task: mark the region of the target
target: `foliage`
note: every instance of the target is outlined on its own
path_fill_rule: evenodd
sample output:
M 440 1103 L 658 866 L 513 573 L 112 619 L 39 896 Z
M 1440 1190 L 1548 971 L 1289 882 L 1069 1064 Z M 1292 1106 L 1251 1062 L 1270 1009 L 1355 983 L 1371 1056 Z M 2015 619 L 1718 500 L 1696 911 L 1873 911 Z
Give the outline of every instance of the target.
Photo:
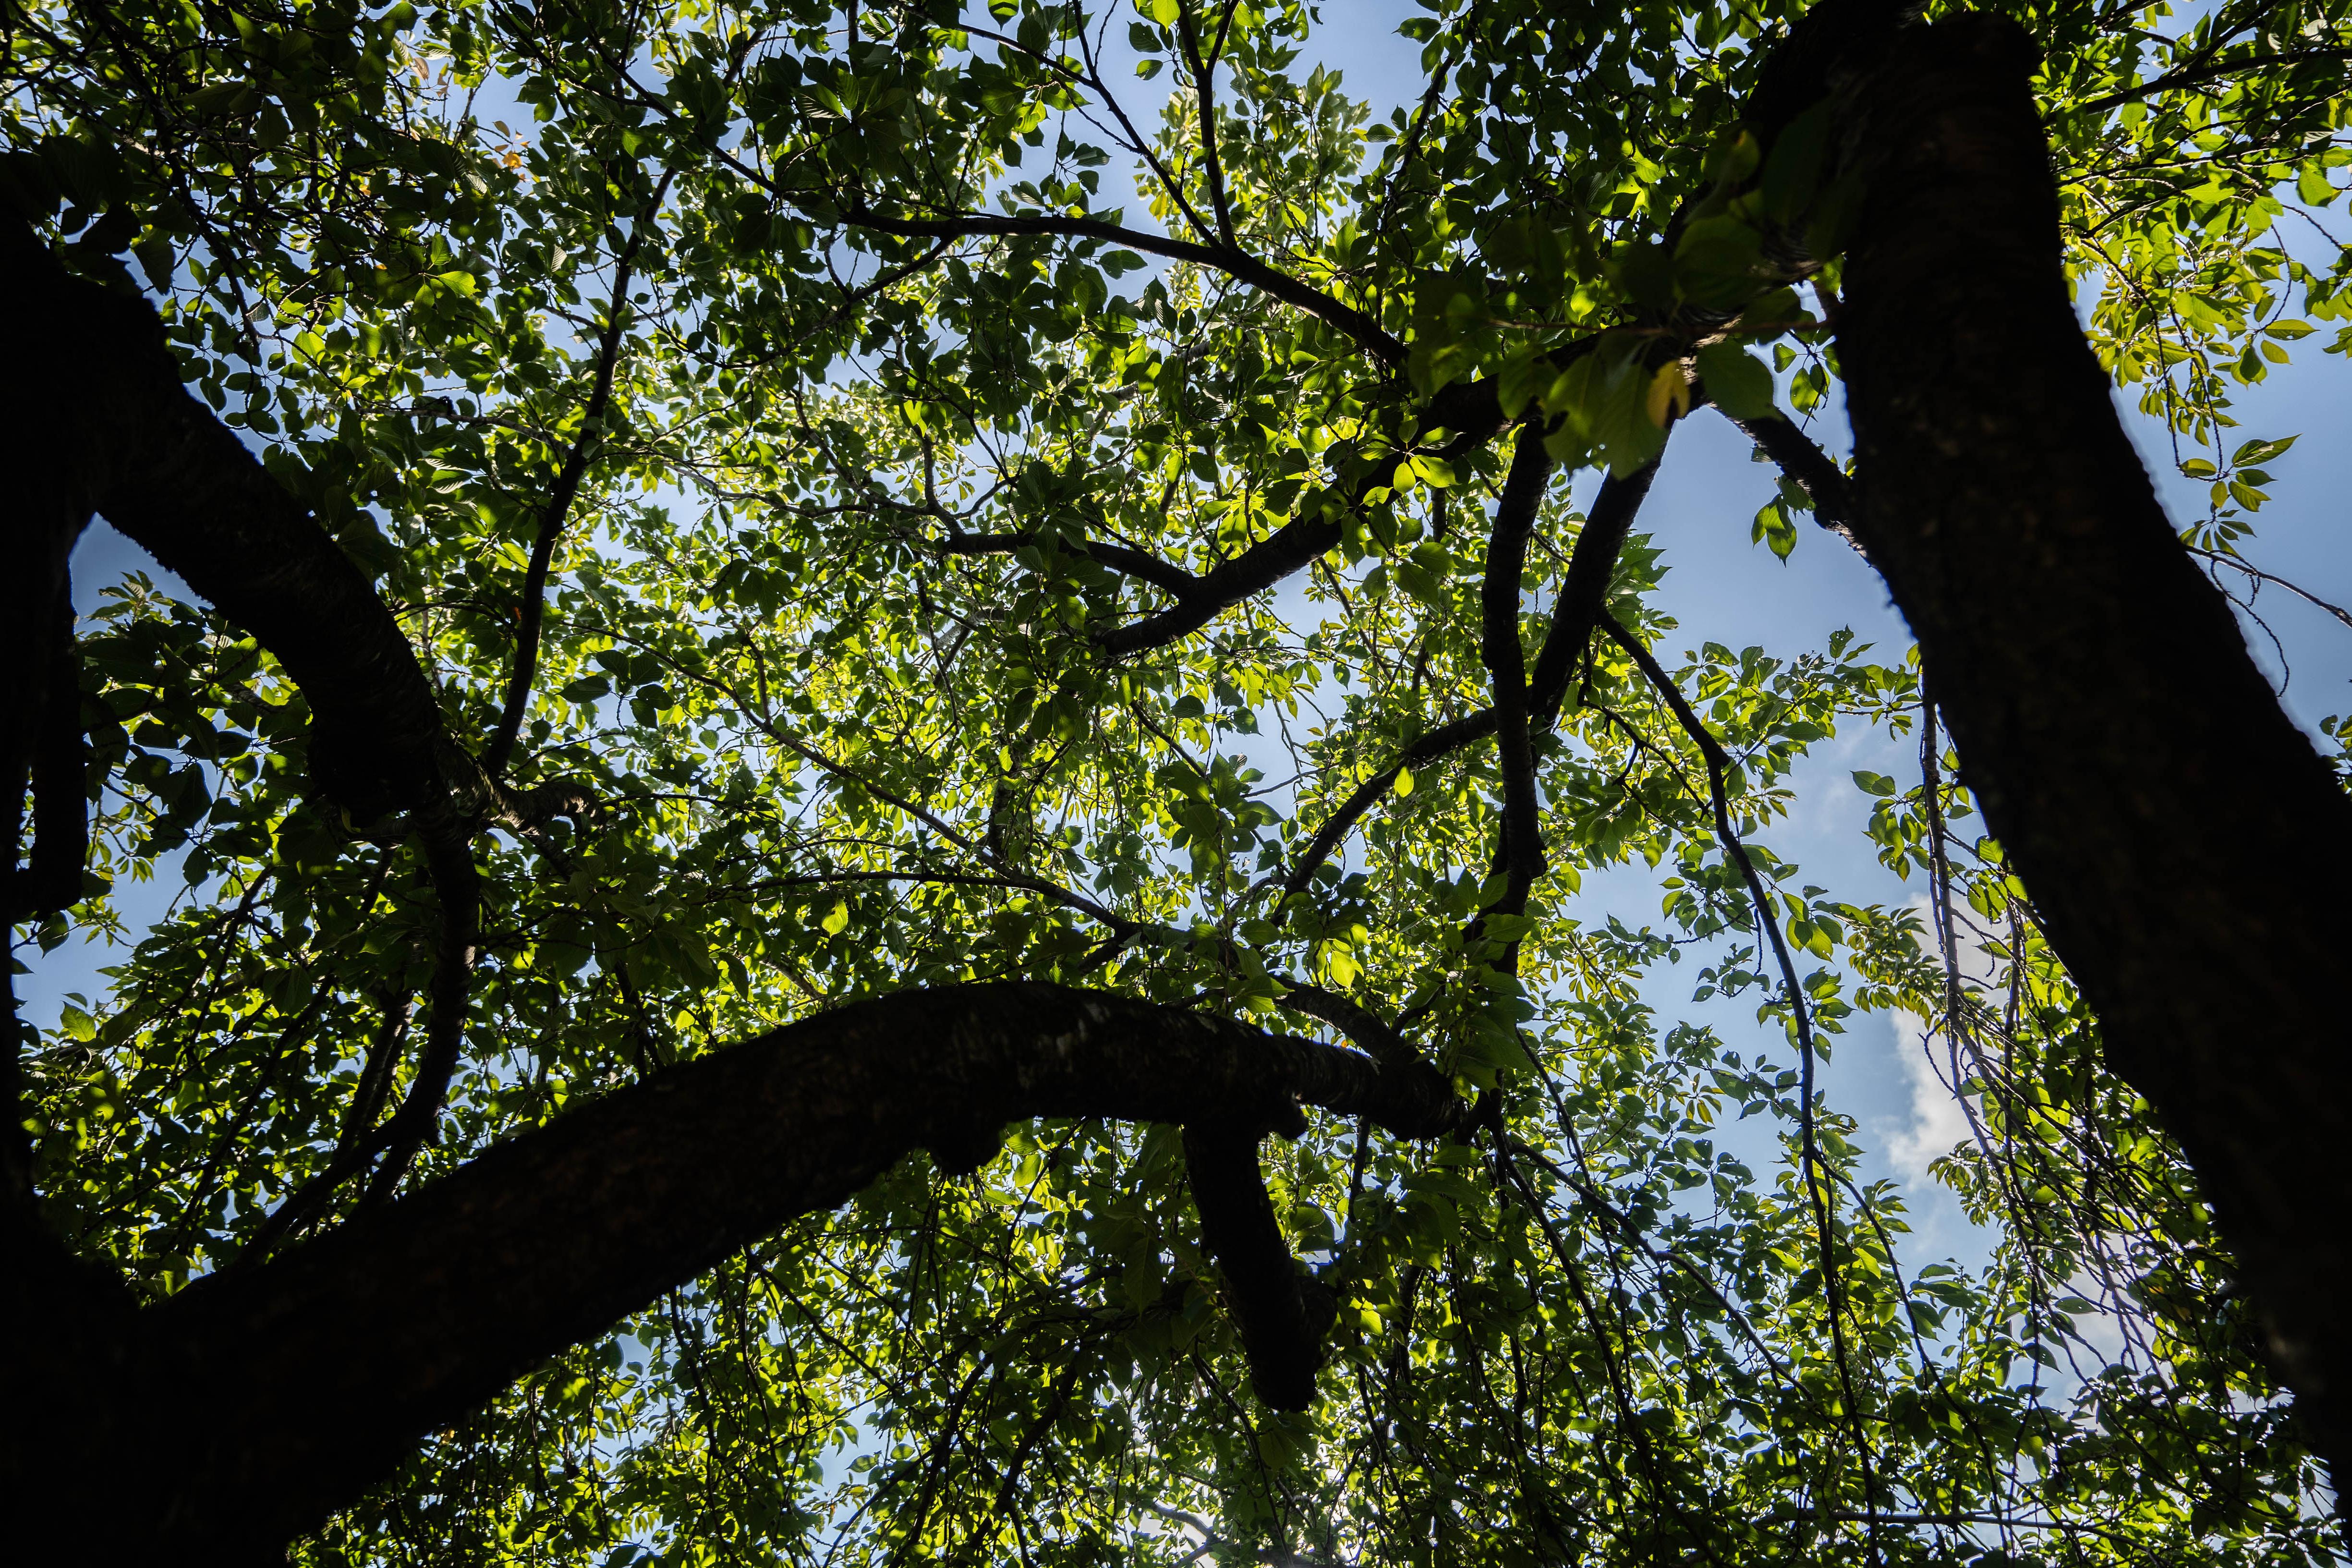
M 1774 203 L 1806 211 L 1814 171 L 1793 153 L 1759 171 L 1736 121 L 1786 6 L 1443 4 L 1409 18 L 1428 91 L 1393 112 L 1350 98 L 1302 3 L 734 5 L 202 3 L 26 6 L 12 18 L 5 184 L 86 270 L 156 299 L 191 383 L 380 583 L 465 736 L 497 731 L 534 544 L 551 539 L 545 636 L 512 776 L 586 787 L 593 815 L 478 846 L 488 899 L 464 1058 L 420 1180 L 603 1088 L 859 994 L 988 977 L 1063 978 L 1278 1023 L 1286 986 L 1307 980 L 1375 1005 L 1499 1118 L 1481 1135 L 1412 1145 L 1326 1118 L 1266 1160 L 1287 1234 L 1343 1304 L 1313 1412 L 1255 1406 L 1191 1215 L 1173 1129 L 1043 1122 L 969 1178 L 910 1159 L 837 1214 L 795 1225 L 522 1381 L 302 1550 L 307 1561 L 1217 1560 L 2305 1562 L 2326 1557 L 2312 1468 L 2265 1376 L 2191 1176 L 2142 1106 L 2099 1072 L 2097 1035 L 1936 739 L 1910 658 L 1843 637 L 1794 656 L 1695 641 L 1672 678 L 1729 756 L 1728 810 L 1806 972 L 1789 995 L 1711 814 L 1706 757 L 1623 649 L 1596 637 L 1536 749 L 1547 871 L 1524 913 L 1495 912 L 1502 764 L 1484 742 L 1403 769 L 1339 855 L 1289 886 L 1315 830 L 1418 737 L 1488 704 L 1479 589 L 1505 444 L 1444 447 L 1430 399 L 1480 376 L 1556 422 L 1553 480 L 1518 596 L 1532 656 L 1581 527 L 1570 471 L 1639 472 L 1693 395 L 1652 322 L 1716 313 L 1692 365 L 1733 412 L 1822 409 L 1838 374 L 1822 322 L 1768 265 Z M 303 697 L 237 628 L 133 580 L 80 633 L 100 834 L 83 903 L 26 933 L 45 952 L 88 934 L 133 942 L 110 991 L 31 1048 L 52 1219 L 157 1294 L 226 1265 L 372 1110 L 364 1072 L 398 1051 L 432 963 L 438 908 L 419 852 L 306 802 Z M 2231 437 L 2229 392 L 2297 350 L 2352 342 L 2346 256 L 2322 228 L 2346 163 L 2343 5 L 2238 1 L 2197 10 L 2026 4 L 2093 342 L 2214 488 L 2194 542 L 2233 556 L 2290 436 Z M 1854 1123 L 1803 1097 L 1845 1018 L 1888 1008 L 1927 1018 L 1976 1133 L 1938 1169 L 2002 1240 L 1989 1268 L 1906 1268 L 1900 1196 L 1857 1182 Z M 1809 748 L 1868 726 L 1922 738 L 1919 783 L 1864 775 L 1885 861 L 1930 888 L 1933 919 L 1839 900 L 1767 847 Z M 1329 531 L 1290 582 L 1125 658 L 1101 645 L 1283 529 Z M 1788 1030 L 1762 1052 L 1655 1016 L 1640 988 L 1676 966 Z M 1658 924 L 1579 923 L 1580 878 L 1634 862 L 1662 874 Z M 1613 613 L 1665 654 L 1656 555 L 1637 534 L 1608 586 Z M 123 893 L 175 876 L 188 890 L 147 931 L 125 923 Z M 1787 483 L 1756 528 L 1783 555 L 1810 498 Z

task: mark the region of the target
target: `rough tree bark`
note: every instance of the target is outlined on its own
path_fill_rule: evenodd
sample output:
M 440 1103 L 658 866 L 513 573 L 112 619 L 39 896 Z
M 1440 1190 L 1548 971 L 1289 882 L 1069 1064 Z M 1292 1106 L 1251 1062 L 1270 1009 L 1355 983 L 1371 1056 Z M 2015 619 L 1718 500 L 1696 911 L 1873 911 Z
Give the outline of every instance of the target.
M 118 1284 L 47 1254 L 38 1292 L 10 1290 L 12 1343 L 50 1350 L 35 1366 L 15 1354 L 0 1375 L 11 1417 L 0 1426 L 0 1469 L 18 1489 L 11 1541 L 81 1563 L 259 1560 L 377 1483 L 425 1436 L 488 1399 L 535 1363 L 593 1336 L 795 1216 L 835 1207 L 918 1146 L 969 1166 L 1009 1121 L 1044 1115 L 1162 1121 L 1215 1130 L 1219 1203 L 1203 1194 L 1203 1229 L 1223 1269 L 1292 1274 L 1251 1155 L 1261 1131 L 1298 1129 L 1300 1100 L 1422 1137 L 1452 1126 L 1457 1104 L 1437 1072 L 1131 999 L 1046 985 L 997 984 L 906 993 L 845 1007 L 656 1075 L 482 1154 L 452 1175 L 250 1270 L 230 1267 L 156 1306 L 135 1310 Z M 1294 1322 L 1258 1331 L 1262 1303 L 1238 1304 L 1256 1382 L 1296 1405 L 1311 1395 L 1314 1345 Z M 1276 1298 L 1274 1316 L 1322 1310 L 1310 1290 Z
M 2198 573 L 2158 501 L 2068 300 L 2050 157 L 2028 84 L 2034 52 L 2009 20 L 1972 15 L 1903 34 L 1884 66 L 1847 96 L 1846 142 L 1876 156 L 1853 232 L 1836 333 L 1856 440 L 1857 535 L 1909 624 L 1985 817 L 2031 894 L 2045 932 L 2100 1021 L 2110 1067 L 2154 1104 L 2203 1182 L 2309 1439 L 2341 1479 L 2352 1463 L 2346 1309 L 2352 1291 L 2352 1096 L 2347 1096 L 2342 969 L 2352 948 L 2352 800 L 2279 707 L 2221 595 Z
M 436 698 L 399 626 L 369 581 L 301 503 L 186 389 L 155 310 L 142 298 L 70 275 L 21 217 L 0 215 L 0 287 L 16 310 L 22 334 L 6 383 L 22 416 L 6 428 L 22 458 L 10 470 L 32 482 L 12 510 L 11 532 L 37 526 L 69 547 L 94 510 L 146 549 L 271 652 L 310 700 L 314 717 L 309 760 L 312 775 L 333 802 L 362 823 L 400 809 L 477 813 L 485 786 L 472 758 L 446 735 Z

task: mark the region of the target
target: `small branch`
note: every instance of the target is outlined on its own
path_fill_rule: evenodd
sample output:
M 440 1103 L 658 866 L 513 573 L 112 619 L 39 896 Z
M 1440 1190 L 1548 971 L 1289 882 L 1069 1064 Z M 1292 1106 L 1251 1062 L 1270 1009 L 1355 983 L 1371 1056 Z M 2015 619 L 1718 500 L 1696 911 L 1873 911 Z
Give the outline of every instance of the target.
M 1204 174 L 1220 238 L 1226 248 L 1238 250 L 1218 149 L 1213 95 L 1213 60 L 1203 60 L 1189 3 L 1179 5 L 1178 35 L 1195 83 Z
M 843 210 L 844 220 L 854 226 L 907 237 L 946 238 L 988 236 L 1053 236 L 1105 241 L 1199 265 L 1232 277 L 1333 327 L 1390 369 L 1402 365 L 1408 349 L 1370 316 L 1237 249 L 1195 243 L 1130 229 L 1101 219 L 1036 215 L 1013 216 L 963 212 L 943 219 L 885 217 L 854 202 Z
M 2293 582 L 2258 568 L 2235 556 L 2195 546 L 2188 546 L 2189 553 L 2207 561 L 2210 566 L 2227 567 L 2262 582 L 2280 587 L 2326 612 L 2347 626 L 2352 626 L 2352 611 L 2318 597 Z
M 434 1130 L 460 1049 L 479 919 L 479 879 L 465 838 L 427 839 L 426 860 L 442 909 L 440 938 L 429 993 L 425 1048 L 407 1095 L 391 1118 L 379 1125 L 373 1122 L 408 1028 L 404 998 L 395 1025 L 389 1004 L 383 1028 L 367 1061 L 338 1146 L 324 1170 L 303 1184 L 264 1221 L 236 1257 L 233 1267 L 243 1271 L 263 1264 L 278 1246 L 318 1219 L 343 1184 L 374 1166 L 362 1205 L 374 1205 L 389 1194 Z
M 1195 581 L 1197 590 L 1174 607 L 1096 635 L 1096 646 L 1113 658 L 1165 646 L 1202 628 L 1225 609 L 1257 594 L 1339 545 L 1344 536 L 1343 525 L 1318 515 L 1298 518 Z M 1454 436 L 1435 455 L 1452 462 L 1484 446 L 1506 427 L 1496 384 L 1490 380 L 1452 383 L 1433 396 L 1416 421 L 1421 434 L 1449 430 Z M 1387 484 L 1393 468 L 1378 465 L 1359 481 L 1349 506 L 1361 506 L 1364 494 Z M 1563 364 L 1590 350 L 1591 342 L 1562 350 L 1554 359 Z
M 617 258 L 605 323 L 600 341 L 591 394 L 583 411 L 582 427 L 551 488 L 539 524 L 519 605 L 520 620 L 514 658 L 499 723 L 483 762 L 492 776 L 503 774 L 528 708 L 541 643 L 545 593 L 554 551 L 590 464 L 602 447 L 619 350 L 632 315 L 628 300 L 635 258 L 669 187 L 671 174 L 665 173 Z
M 1202 580 L 1169 562 L 1132 547 L 1104 541 L 1086 541 L 1061 544 L 1110 569 L 1168 592 L 1181 602 L 1201 592 Z M 1040 536 L 1028 531 L 974 534 L 951 527 L 946 539 L 933 544 L 944 553 L 964 555 L 1010 554 L 1040 543 Z
M 1762 880 L 1728 816 L 1726 778 L 1731 761 L 1651 652 L 1621 624 L 1604 614 L 1600 627 L 1631 658 L 1706 760 L 1715 825 L 1727 858 L 1738 868 L 1753 901 L 1760 929 L 1769 942 L 1780 972 L 1801 1054 L 1801 1178 L 1813 1210 L 1828 1316 L 1840 1382 L 1864 1476 L 1864 1496 L 1875 1504 L 1876 1484 L 1852 1375 L 1843 1322 L 1844 1310 L 1833 1250 L 1833 1226 L 1819 1174 L 1814 1105 L 1815 1051 L 1810 1017 L 1802 988 Z
M 1401 773 L 1424 766 L 1496 732 L 1496 710 L 1488 707 L 1423 733 L 1404 749 L 1398 760 L 1358 786 L 1318 830 L 1282 883 L 1285 900 L 1302 891 L 1365 813 L 1393 789 Z
M 2279 66 L 2352 58 L 2352 48 L 2317 48 L 2290 51 L 2276 51 L 2211 61 L 2179 69 L 2128 89 L 2087 100 L 2061 111 L 2072 115 L 2096 114 L 2175 88 L 2193 86 L 2232 74 Z
M 441 906 L 439 942 L 429 988 L 425 1047 L 407 1096 L 378 1135 L 385 1152 L 370 1181 L 362 1202 L 371 1205 L 382 1202 L 396 1188 L 417 1152 L 433 1139 L 448 1086 L 461 1051 L 479 931 L 480 882 L 467 837 L 429 834 L 423 847 Z
M 409 1036 L 415 999 L 413 991 L 404 985 L 383 995 L 382 1018 L 376 1037 L 368 1053 L 339 1138 L 336 1154 L 339 1159 L 355 1150 L 373 1130 L 389 1090 L 395 1065 Z
M 1759 419 L 1732 419 L 1732 423 L 1769 456 L 1782 473 L 1803 490 L 1811 502 L 1814 518 L 1821 526 L 1840 536 L 1868 563 L 1868 552 L 1853 529 L 1859 513 L 1853 480 L 1832 457 L 1792 422 L 1776 416 Z

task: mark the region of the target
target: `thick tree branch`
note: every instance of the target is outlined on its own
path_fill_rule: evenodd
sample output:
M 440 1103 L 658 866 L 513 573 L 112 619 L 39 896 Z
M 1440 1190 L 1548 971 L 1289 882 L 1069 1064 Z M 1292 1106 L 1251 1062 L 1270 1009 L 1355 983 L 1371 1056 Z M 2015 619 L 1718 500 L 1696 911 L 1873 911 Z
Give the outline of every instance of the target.
M 1481 595 L 1482 617 L 1481 655 L 1490 679 L 1503 795 L 1502 844 L 1497 868 L 1507 874 L 1508 887 L 1495 912 L 1523 913 L 1528 894 L 1544 866 L 1538 801 L 1529 735 L 1529 710 L 1525 657 L 1520 639 L 1520 597 L 1527 547 L 1553 468 L 1538 425 L 1532 421 L 1521 426 L 1491 531 Z
M 436 700 L 404 634 L 364 575 L 302 506 L 210 411 L 188 394 L 154 311 L 142 300 L 69 275 L 21 219 L 0 218 L 0 280 L 23 319 L 39 324 L 8 373 L 39 385 L 60 468 L 78 480 L 80 515 L 98 510 L 268 649 L 305 693 L 315 718 L 310 742 L 311 772 L 329 798 L 363 822 L 403 808 L 471 816 L 489 810 L 496 793 L 471 757 L 445 735 Z
M 121 1520 L 125 1535 L 208 1555 L 273 1549 L 384 1477 L 418 1439 L 488 1398 L 533 1363 L 596 1334 L 793 1217 L 835 1206 L 915 1147 L 983 1147 L 1005 1121 L 1036 1116 L 1101 1117 L 1225 1129 L 1295 1126 L 1301 1100 L 1420 1136 L 1431 1132 L 1423 1089 L 1359 1052 L 1263 1032 L 1196 1013 L 1062 987 L 1004 984 L 903 993 L 805 1019 L 744 1045 L 673 1068 L 492 1149 L 453 1174 L 256 1268 L 207 1279 L 144 1313 L 115 1367 L 75 1386 L 74 1430 L 91 1434 L 97 1453 L 56 1441 L 28 1457 L 28 1483 L 64 1499 L 100 1494 L 146 1517 Z M 51 1430 L 41 1412 L 22 1412 L 19 1423 Z
M 1189 1181 L 1201 1221 L 1202 1240 L 1226 1282 L 1225 1301 L 1248 1358 L 1254 1392 L 1276 1410 L 1302 1411 L 1312 1405 L 1323 1338 L 1336 1314 L 1337 1300 L 1329 1288 L 1302 1271 L 1279 1227 L 1257 1161 L 1261 1130 L 1246 1123 L 1196 1121 L 1185 1125 L 1183 1142 Z
M 2251 657 L 2223 596 L 2200 574 L 2162 510 L 2068 301 L 2052 164 L 2029 85 L 2033 46 L 2010 20 L 1969 14 L 1907 35 L 1880 76 L 1847 103 L 1844 144 L 1874 152 L 1836 331 L 1856 437 L 1857 532 L 1912 628 L 1986 819 L 2028 889 L 2048 939 L 2100 1021 L 2108 1063 L 2163 1115 L 2199 1173 L 2308 1437 L 2345 1481 L 2352 1455 L 2352 1100 L 2343 1095 L 2342 956 L 2352 948 L 2352 800 L 2284 712 Z M 1964 265 L 1952 253 L 1952 236 L 1969 237 Z
M 1659 459 L 1624 478 L 1608 475 L 1578 536 L 1544 641 L 1539 649 L 1529 690 L 1529 721 L 1536 728 L 1549 728 L 1559 721 L 1571 671 L 1581 658 L 1605 611 L 1609 588 L 1633 522 L 1656 474 Z
M 1433 1137 L 1456 1126 L 1466 1107 L 1454 1093 L 1450 1080 L 1427 1060 L 1387 1020 L 1348 997 L 1312 984 L 1290 983 L 1276 1001 L 1282 1006 L 1324 1022 L 1347 1037 L 1379 1063 L 1395 1099 L 1385 1112 L 1384 1124 L 1401 1136 Z

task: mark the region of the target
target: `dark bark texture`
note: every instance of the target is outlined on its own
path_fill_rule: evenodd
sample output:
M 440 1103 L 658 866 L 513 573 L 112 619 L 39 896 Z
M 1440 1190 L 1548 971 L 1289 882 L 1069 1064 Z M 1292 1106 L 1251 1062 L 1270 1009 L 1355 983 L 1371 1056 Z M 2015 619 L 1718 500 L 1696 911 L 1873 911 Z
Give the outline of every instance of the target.
M 0 216 L 0 280 L 27 331 L 6 377 L 28 405 L 26 423 L 11 427 L 28 457 L 15 471 L 37 473 L 39 504 L 69 542 L 94 510 L 142 546 L 228 617 L 256 636 L 302 689 L 315 715 L 309 758 L 312 774 L 336 805 L 364 821 L 401 809 L 446 810 L 451 790 L 471 791 L 472 760 L 446 741 L 435 695 L 398 625 L 364 574 L 302 505 L 184 384 L 155 311 L 136 295 L 70 275 L 19 217 Z
M 0 1292 L 14 1344 L 54 1347 L 55 1357 L 15 1357 L 0 1380 L 12 1416 L 0 1429 L 0 1470 L 21 1489 L 10 1528 L 17 1545 L 69 1547 L 76 1562 L 258 1561 L 386 1477 L 423 1436 L 478 1406 L 537 1362 L 591 1337 L 795 1216 L 835 1207 L 913 1149 L 987 1149 L 1005 1121 L 1046 1114 L 1173 1122 L 1207 1129 L 1209 1172 L 1201 1206 L 1211 1253 L 1236 1288 L 1278 1270 L 1284 1290 L 1234 1301 L 1258 1386 L 1304 1405 L 1329 1304 L 1297 1275 L 1256 1175 L 1254 1150 L 1263 1130 L 1297 1127 L 1301 1100 L 1418 1134 L 1446 1121 L 1421 1074 L 1384 1068 L 1364 1055 L 1130 999 L 1045 985 L 999 984 L 906 993 L 843 1008 L 659 1074 L 486 1152 L 452 1175 L 249 1270 L 230 1268 L 143 1311 L 52 1248 L 41 1268 Z
M 1312 1405 L 1324 1337 L 1336 1314 L 1337 1299 L 1329 1287 L 1303 1271 L 1282 1232 L 1257 1163 L 1261 1132 L 1250 1124 L 1203 1121 L 1186 1126 L 1183 1140 L 1189 1181 L 1201 1223 L 1203 1245 L 1214 1258 L 1227 1286 L 1225 1304 L 1248 1356 L 1254 1393 L 1271 1408 L 1297 1412 Z
M 1858 536 L 1912 627 L 1973 789 L 2056 950 L 2100 1020 L 2109 1065 L 2156 1106 L 2203 1182 L 2310 1439 L 2342 1479 L 2348 1472 L 2347 1321 L 2352 1281 L 2352 1094 L 2347 1094 L 2342 973 L 2352 943 L 2352 800 L 2273 698 L 2220 593 L 2200 575 L 2159 505 L 2066 296 L 2052 165 L 2029 88 L 2032 46 L 2012 22 L 1971 15 L 1905 34 L 1885 66 L 1846 102 L 1844 143 L 1874 158 L 1851 245 L 1837 335 L 1857 442 Z

